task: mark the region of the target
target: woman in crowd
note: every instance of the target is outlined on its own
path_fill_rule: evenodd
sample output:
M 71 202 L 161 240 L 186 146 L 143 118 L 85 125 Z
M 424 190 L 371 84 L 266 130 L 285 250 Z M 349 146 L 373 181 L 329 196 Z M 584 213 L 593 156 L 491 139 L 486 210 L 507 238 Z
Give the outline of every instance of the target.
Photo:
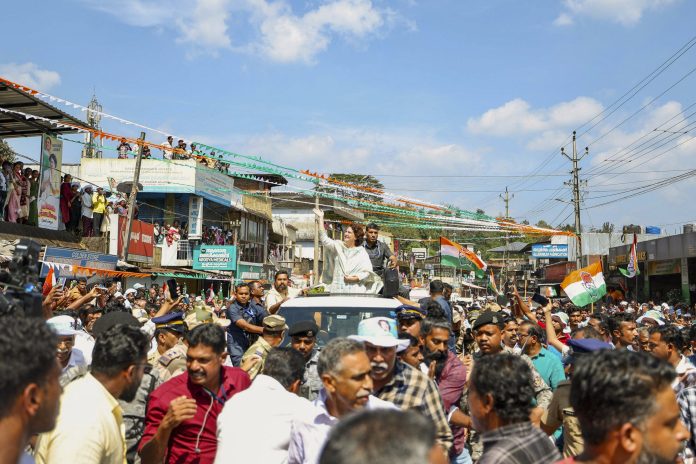
M 66 230 L 70 230 L 69 226 L 71 218 L 71 212 L 70 207 L 74 195 L 72 189 L 71 184 L 72 178 L 70 174 L 65 174 L 63 181 L 60 188 L 60 209 L 62 221 L 64 224 Z

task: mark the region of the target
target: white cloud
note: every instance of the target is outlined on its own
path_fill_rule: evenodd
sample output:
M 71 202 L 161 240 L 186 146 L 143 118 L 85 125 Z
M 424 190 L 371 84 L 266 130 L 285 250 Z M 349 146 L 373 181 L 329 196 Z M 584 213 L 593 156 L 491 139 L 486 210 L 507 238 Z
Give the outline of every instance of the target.
M 562 128 L 568 128 L 586 121 L 602 110 L 601 102 L 588 97 L 578 97 L 571 101 L 563 102 L 548 108 L 533 109 L 525 100 L 518 98 L 510 101 L 499 107 L 488 110 L 478 117 L 470 118 L 467 122 L 467 128 L 471 133 L 505 137 L 515 135 L 542 133 L 542 136 L 548 137 L 552 131 Z
M 272 61 L 284 63 L 300 62 L 310 64 L 315 63 L 318 55 L 327 50 L 334 38 L 339 37 L 349 41 L 364 40 L 373 36 L 401 19 L 392 9 L 376 7 L 371 0 L 325 0 L 301 13 L 295 13 L 288 0 L 82 0 L 90 7 L 110 14 L 129 25 L 175 31 L 177 35 L 176 42 L 190 46 L 196 52 L 209 52 L 214 54 L 225 49 L 260 55 Z M 410 30 L 414 30 L 416 25 L 403 19 L 402 23 Z M 233 16 L 237 27 L 232 31 L 227 30 Z M 251 31 L 247 31 L 246 20 L 252 26 Z
M 563 3 L 566 11 L 560 14 L 553 23 L 558 26 L 566 26 L 573 23 L 575 17 L 584 16 L 595 19 L 612 21 L 627 26 L 635 25 L 640 21 L 645 12 L 652 10 L 657 10 L 675 3 L 678 0 L 564 0 Z
M 24 63 L 12 63 L 0 64 L 0 75 L 11 81 L 22 84 L 40 90 L 46 91 L 55 86 L 60 84 L 61 78 L 59 72 L 42 69 L 37 65 L 31 62 Z
M 566 13 L 562 13 L 554 20 L 553 24 L 557 26 L 563 26 L 572 25 L 574 22 L 573 18 L 568 14 Z
M 177 24 L 181 32 L 180 38 L 176 39 L 180 42 L 194 44 L 208 49 L 229 48 L 231 44 L 231 40 L 227 33 L 228 5 L 228 0 L 198 0 L 192 13 L 189 17 L 177 19 Z

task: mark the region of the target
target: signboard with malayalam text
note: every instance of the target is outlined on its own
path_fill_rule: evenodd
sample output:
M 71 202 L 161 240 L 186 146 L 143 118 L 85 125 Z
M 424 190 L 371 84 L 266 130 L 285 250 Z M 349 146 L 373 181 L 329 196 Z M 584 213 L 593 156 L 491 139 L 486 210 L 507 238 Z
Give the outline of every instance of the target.
M 193 269 L 198 270 L 221 270 L 232 271 L 236 270 L 236 246 L 223 246 L 203 245 L 198 248 L 193 250 Z
M 536 244 L 532 246 L 532 258 L 568 258 L 568 244 Z

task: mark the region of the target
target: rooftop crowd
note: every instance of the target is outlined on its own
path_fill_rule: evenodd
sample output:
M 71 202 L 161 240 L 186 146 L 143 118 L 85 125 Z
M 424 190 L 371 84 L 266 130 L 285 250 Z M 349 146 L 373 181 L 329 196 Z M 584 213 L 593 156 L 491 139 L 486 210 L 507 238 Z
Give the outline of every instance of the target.
M 695 449 L 693 434 L 696 412 L 696 368 L 693 363 L 696 337 L 688 308 L 653 302 L 644 305 L 622 301 L 599 304 L 596 313 L 559 300 L 538 308 L 512 290 L 504 306 L 492 297 L 484 304 L 459 304 L 452 286 L 437 280 L 429 283 L 430 296 L 415 302 L 402 293 L 393 315 L 362 319 L 352 335 L 324 340 L 324 320 L 306 319 L 287 324 L 280 311 L 289 300 L 303 297 L 285 272 L 277 272 L 269 290 L 258 282 L 237 284 L 233 299 L 179 295 L 181 289 L 136 285 L 121 293 L 116 282 L 89 283 L 81 279 L 71 288 L 47 287 L 43 302 L 44 320 L 8 314 L 0 318 L 0 446 L 2 463 L 225 463 L 229 462 L 349 464 L 358 463 L 653 463 L 692 462 Z M 378 229 L 352 225 L 352 242 L 334 243 L 335 252 L 375 265 L 371 271 L 344 269 L 341 286 L 349 290 L 379 275 L 384 277 L 395 264 L 387 248 L 375 244 Z

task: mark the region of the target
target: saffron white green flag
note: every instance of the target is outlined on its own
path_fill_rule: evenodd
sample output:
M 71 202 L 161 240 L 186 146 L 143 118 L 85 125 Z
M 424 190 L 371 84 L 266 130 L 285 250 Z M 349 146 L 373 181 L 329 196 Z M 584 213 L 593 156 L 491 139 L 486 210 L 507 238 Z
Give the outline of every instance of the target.
M 574 271 L 563 280 L 561 286 L 574 305 L 582 307 L 595 302 L 602 298 L 606 293 L 606 285 L 604 280 L 601 262 L 597 262 L 579 270 Z

